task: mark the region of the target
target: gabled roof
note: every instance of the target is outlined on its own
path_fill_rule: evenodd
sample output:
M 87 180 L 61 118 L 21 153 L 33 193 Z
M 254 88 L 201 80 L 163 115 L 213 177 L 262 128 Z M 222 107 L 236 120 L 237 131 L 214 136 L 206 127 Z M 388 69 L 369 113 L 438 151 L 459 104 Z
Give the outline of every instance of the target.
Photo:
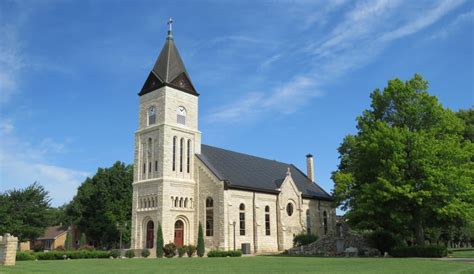
M 227 187 L 233 189 L 238 189 L 277 194 L 289 168 L 293 179 L 299 191 L 301 191 L 304 198 L 313 198 L 325 200 L 332 200 L 333 198 L 319 186 L 310 180 L 306 175 L 293 165 L 240 153 L 205 145 L 201 145 L 201 154 L 196 155 L 216 176 L 220 180 L 224 181 Z
M 195 89 L 185 68 L 184 64 L 176 47 L 171 31 L 169 31 L 168 36 L 159 56 L 142 89 L 139 94 L 140 96 L 163 86 L 169 86 L 193 95 L 199 95 Z
M 54 240 L 64 233 L 66 233 L 68 229 L 68 226 L 66 225 L 58 225 L 60 226 L 55 226 L 47 227 L 43 235 L 44 236 L 39 237 L 38 240 Z

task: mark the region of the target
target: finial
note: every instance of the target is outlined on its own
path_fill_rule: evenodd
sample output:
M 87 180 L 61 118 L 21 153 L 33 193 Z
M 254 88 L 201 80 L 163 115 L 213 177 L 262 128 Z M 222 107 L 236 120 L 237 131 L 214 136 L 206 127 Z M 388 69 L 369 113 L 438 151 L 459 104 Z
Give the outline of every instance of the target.
M 172 38 L 172 23 L 174 22 L 172 18 L 169 18 L 168 22 L 167 23 L 169 27 L 168 32 L 168 38 Z
M 287 169 L 287 173 L 286 174 L 287 176 L 291 176 L 291 171 L 289 166 Z

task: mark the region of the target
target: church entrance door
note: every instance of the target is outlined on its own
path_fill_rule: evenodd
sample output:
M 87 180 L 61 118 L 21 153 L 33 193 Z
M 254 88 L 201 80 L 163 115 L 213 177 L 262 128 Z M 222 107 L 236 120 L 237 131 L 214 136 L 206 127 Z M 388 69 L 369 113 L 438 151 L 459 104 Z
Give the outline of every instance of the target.
M 181 220 L 177 220 L 175 224 L 175 225 L 174 244 L 178 247 L 179 247 L 183 246 L 184 238 L 184 224 Z
M 147 224 L 146 235 L 146 248 L 148 249 L 152 249 L 154 245 L 154 225 L 153 221 L 149 221 Z

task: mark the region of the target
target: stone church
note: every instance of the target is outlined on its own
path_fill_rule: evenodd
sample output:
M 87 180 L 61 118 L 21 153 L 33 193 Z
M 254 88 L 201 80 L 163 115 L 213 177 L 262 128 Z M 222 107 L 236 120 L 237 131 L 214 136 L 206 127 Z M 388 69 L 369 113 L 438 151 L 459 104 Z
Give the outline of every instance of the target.
M 292 247 L 293 236 L 300 233 L 311 233 L 322 236 L 335 228 L 335 209 L 331 207 L 332 197 L 315 183 L 312 155 L 307 155 L 307 170 L 306 174 L 293 165 L 201 144 L 201 133 L 198 126 L 198 104 L 199 94 L 193 84 L 176 47 L 170 27 L 164 46 L 139 95 L 139 125 L 135 135 L 135 143 L 132 226 L 132 249 L 155 249 L 158 224 L 161 224 L 165 243 L 173 242 L 178 246 L 197 243 L 198 225 L 202 224 L 206 249 L 232 250 L 241 248 L 243 244 L 250 245 L 251 252 L 256 253 L 282 251 Z

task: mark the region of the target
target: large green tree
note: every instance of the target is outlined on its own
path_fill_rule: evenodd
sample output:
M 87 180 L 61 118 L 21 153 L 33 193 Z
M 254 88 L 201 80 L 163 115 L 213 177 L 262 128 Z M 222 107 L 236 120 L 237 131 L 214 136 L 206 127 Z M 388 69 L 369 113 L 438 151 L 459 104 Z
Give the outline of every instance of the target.
M 23 189 L 16 189 L 8 191 L 4 193 L 0 193 L 0 234 L 9 233 L 19 238 L 20 241 L 32 240 L 38 237 L 44 233 L 44 229 L 50 224 L 51 220 L 48 213 L 50 208 L 50 199 L 46 190 L 39 184 L 35 182 L 31 185 Z
M 371 93 L 371 107 L 363 112 L 357 119 L 357 134 L 346 136 L 339 149 L 340 159 L 338 170 L 334 172 L 332 177 L 335 183 L 334 195 L 338 204 L 348 211 L 347 215 L 353 226 L 365 229 L 381 229 L 405 236 L 414 236 L 418 245 L 423 245 L 425 240 L 424 229 L 431 227 L 439 227 L 447 223 L 455 223 L 461 220 L 472 222 L 474 214 L 474 167 L 473 163 L 474 147 L 471 141 L 463 137 L 465 133 L 465 124 L 451 111 L 442 107 L 435 97 L 428 94 L 428 83 L 418 74 L 406 82 L 397 79 L 391 80 L 383 91 L 377 89 Z
M 72 217 L 73 221 L 78 227 L 80 231 L 84 232 L 87 236 L 88 240 L 93 242 L 97 245 L 108 247 L 116 246 L 119 241 L 120 235 L 119 227 L 126 225 L 123 234 L 123 241 L 126 243 L 130 241 L 130 229 L 132 198 L 133 167 L 117 161 L 111 168 L 99 168 L 96 174 L 91 178 L 87 178 L 78 189 L 77 193 L 67 208 L 68 215 Z

